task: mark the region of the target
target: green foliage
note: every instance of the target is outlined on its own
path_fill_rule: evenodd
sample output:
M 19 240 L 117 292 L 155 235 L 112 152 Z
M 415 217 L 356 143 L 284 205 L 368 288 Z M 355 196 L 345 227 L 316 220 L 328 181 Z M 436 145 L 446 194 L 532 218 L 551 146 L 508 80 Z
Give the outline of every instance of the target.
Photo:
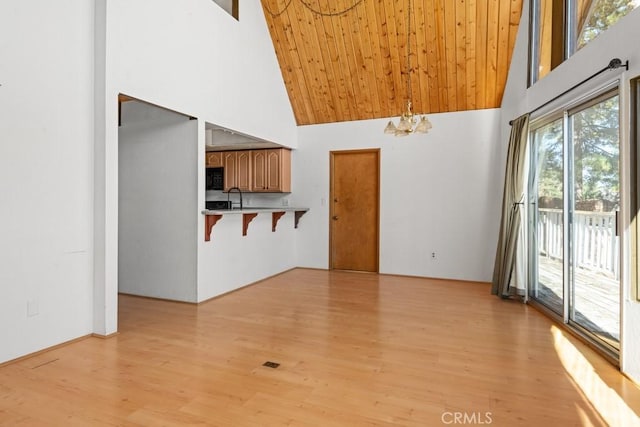
M 572 127 L 569 132 L 573 143 L 573 185 L 575 202 L 594 200 L 602 201 L 607 211 L 619 206 L 619 98 L 615 96 L 576 113 L 571 116 Z M 563 199 L 563 120 L 559 119 L 534 131 L 533 138 L 538 148 L 538 197 Z
M 611 201 L 616 207 L 619 203 L 619 124 L 618 97 L 616 96 L 577 113 L 573 117 L 574 165 L 575 201 L 596 199 Z
M 588 19 L 580 31 L 577 42 L 577 49 L 582 48 L 601 33 L 613 25 L 621 18 L 626 15 L 636 7 L 632 0 L 594 0 Z
M 563 141 L 562 120 L 557 120 L 537 130 L 536 130 L 534 138 L 538 147 L 538 195 L 542 197 L 562 199 L 563 195 Z

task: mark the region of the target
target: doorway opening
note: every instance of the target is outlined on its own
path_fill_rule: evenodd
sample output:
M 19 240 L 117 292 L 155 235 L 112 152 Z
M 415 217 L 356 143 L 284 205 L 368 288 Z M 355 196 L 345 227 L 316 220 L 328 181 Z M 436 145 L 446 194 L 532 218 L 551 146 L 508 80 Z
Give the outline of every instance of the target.
M 197 216 L 193 214 L 198 210 L 198 121 L 187 115 L 129 97 L 124 102 L 122 94 L 119 98 L 120 104 L 120 125 L 118 129 L 118 292 L 132 295 L 189 302 L 197 302 Z

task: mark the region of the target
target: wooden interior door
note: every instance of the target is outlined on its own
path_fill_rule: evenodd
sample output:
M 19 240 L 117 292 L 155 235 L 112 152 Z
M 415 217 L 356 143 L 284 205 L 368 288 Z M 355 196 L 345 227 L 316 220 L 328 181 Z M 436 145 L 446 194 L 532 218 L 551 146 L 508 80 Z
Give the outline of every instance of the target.
M 330 265 L 332 269 L 336 269 L 373 272 L 378 272 L 379 234 L 379 149 L 369 149 L 367 150 L 343 151 L 331 151 L 330 216 Z

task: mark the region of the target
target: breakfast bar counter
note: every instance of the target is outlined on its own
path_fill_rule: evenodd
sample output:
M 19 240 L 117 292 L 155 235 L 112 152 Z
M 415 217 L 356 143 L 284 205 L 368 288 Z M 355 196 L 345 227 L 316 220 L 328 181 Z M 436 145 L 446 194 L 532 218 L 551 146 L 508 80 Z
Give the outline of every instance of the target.
M 242 215 L 242 235 L 246 237 L 249 224 L 258 214 L 271 214 L 272 220 L 272 232 L 275 232 L 278 221 L 286 212 L 294 212 L 294 227 L 298 229 L 298 224 L 300 219 L 310 208 L 282 206 L 283 207 L 244 207 L 241 209 L 220 209 L 216 210 L 206 209 L 201 212 L 205 217 L 205 241 L 210 241 L 213 226 L 226 215 Z

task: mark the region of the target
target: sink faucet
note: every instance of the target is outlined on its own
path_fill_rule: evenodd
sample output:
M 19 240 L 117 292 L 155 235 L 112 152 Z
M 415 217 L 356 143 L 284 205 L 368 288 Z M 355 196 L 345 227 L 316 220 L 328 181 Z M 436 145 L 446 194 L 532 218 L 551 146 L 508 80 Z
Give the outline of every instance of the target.
M 240 210 L 244 209 L 243 208 L 243 206 L 242 191 L 237 187 L 231 187 L 227 192 L 228 197 L 227 201 L 228 201 L 229 208 L 232 209 L 234 204 L 238 204 L 237 202 L 235 203 L 230 201 L 230 195 L 234 189 L 235 190 L 239 193 L 239 202 Z

